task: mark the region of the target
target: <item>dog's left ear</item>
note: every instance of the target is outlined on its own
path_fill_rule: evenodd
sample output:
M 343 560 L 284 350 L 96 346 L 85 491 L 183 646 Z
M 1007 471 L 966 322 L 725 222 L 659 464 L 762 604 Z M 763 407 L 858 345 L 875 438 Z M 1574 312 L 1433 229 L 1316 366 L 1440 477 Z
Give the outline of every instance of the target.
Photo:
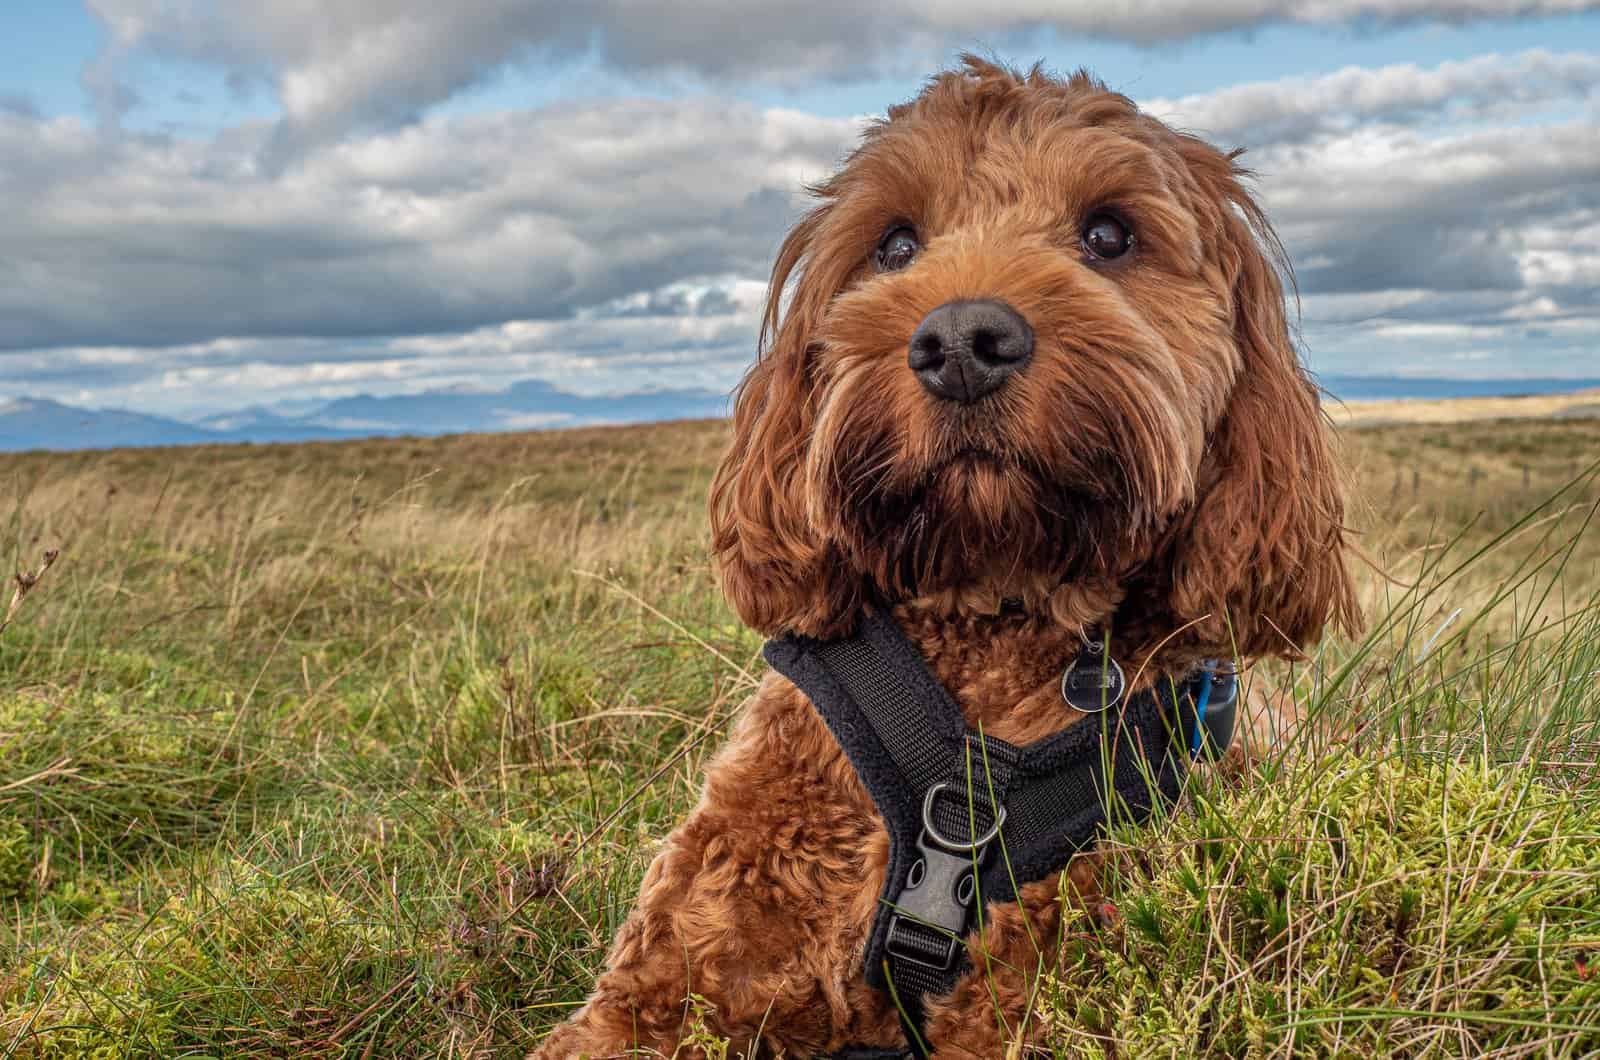
M 1232 158 L 1208 149 L 1191 159 L 1191 168 L 1218 205 L 1218 265 L 1231 293 L 1234 340 L 1242 361 L 1235 385 L 1209 441 L 1198 475 L 1196 503 L 1174 528 L 1165 551 L 1170 579 L 1169 602 L 1178 625 L 1194 622 L 1182 638 L 1220 655 L 1293 657 L 1331 622 L 1351 631 L 1359 625 L 1359 612 L 1345 560 L 1343 480 L 1317 390 L 1301 365 L 1290 336 L 1276 262 L 1283 260 L 1281 247 L 1261 209 L 1244 189 Z
M 803 470 L 817 408 L 810 340 L 836 278 L 820 275 L 811 254 L 828 209 L 823 205 L 797 224 L 786 238 L 774 265 L 762 334 L 762 350 L 737 391 L 734 402 L 732 442 L 713 478 L 710 494 L 712 542 L 724 594 L 747 625 L 769 636 L 790 632 L 825 638 L 847 632 L 861 611 L 860 580 L 850 576 L 838 554 L 813 527 L 807 515 L 806 480 Z M 781 302 L 791 274 L 799 277 L 786 309 Z

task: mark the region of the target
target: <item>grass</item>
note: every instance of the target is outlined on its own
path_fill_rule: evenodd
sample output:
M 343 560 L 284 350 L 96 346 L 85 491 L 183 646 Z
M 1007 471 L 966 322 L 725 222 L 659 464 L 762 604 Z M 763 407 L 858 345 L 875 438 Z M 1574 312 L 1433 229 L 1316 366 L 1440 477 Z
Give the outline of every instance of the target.
M 61 553 L 18 602 L 0 648 L 0 1057 L 517 1055 L 583 996 L 657 841 L 692 804 L 702 763 L 759 672 L 758 639 L 740 627 L 717 595 L 705 552 L 704 491 L 727 428 L 706 423 L 529 435 L 0 457 L 0 545 L 15 570 L 37 573 L 47 548 Z M 1033 1013 L 1043 1056 L 1589 1055 L 1600 1048 L 1600 634 L 1600 532 L 1588 526 L 1600 489 L 1580 454 L 1600 452 L 1600 421 L 1567 420 L 1376 428 L 1349 434 L 1361 548 L 1386 574 L 1362 573 L 1372 627 L 1361 640 L 1333 639 L 1308 663 L 1262 669 L 1256 684 L 1284 689 L 1305 718 L 1292 751 L 1248 779 L 1202 776 L 1171 823 L 1117 835 L 1107 905 L 1068 920 L 1061 963 L 1042 979 Z

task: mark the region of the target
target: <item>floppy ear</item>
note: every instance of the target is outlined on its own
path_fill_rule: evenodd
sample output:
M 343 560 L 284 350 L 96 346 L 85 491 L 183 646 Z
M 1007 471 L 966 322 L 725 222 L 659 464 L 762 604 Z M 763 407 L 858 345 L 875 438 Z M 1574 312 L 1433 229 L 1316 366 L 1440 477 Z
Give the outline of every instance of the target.
M 1329 621 L 1353 631 L 1360 618 L 1345 560 L 1343 480 L 1316 388 L 1303 370 L 1290 337 L 1276 264 L 1285 258 L 1264 214 L 1240 184 L 1231 158 L 1211 152 L 1211 186 L 1221 206 L 1220 266 L 1231 290 L 1234 337 L 1241 364 L 1232 394 L 1209 440 L 1198 477 L 1196 501 L 1169 538 L 1170 605 L 1178 624 L 1195 623 L 1181 638 L 1216 654 L 1293 656 L 1316 639 Z
M 823 283 L 806 265 L 826 212 L 825 205 L 804 218 L 786 238 L 774 266 L 761 338 L 763 348 L 735 394 L 732 442 L 714 476 L 710 493 L 712 545 L 726 597 L 746 624 L 769 636 L 791 631 L 821 638 L 848 631 L 861 605 L 860 580 L 849 576 L 838 553 L 815 531 L 808 518 L 803 467 L 817 410 L 809 341 L 828 298 Z M 797 268 L 802 270 L 787 312 L 780 305 L 787 281 Z

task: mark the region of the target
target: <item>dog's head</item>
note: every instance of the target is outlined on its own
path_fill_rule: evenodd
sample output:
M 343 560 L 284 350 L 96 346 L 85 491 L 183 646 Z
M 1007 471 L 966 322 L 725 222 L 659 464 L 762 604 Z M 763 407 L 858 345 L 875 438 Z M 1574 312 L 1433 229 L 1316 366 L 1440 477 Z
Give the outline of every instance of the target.
M 1277 242 L 1230 156 L 1165 126 L 1082 74 L 1065 81 L 969 60 L 873 127 L 840 171 L 815 189 L 821 203 L 790 232 L 774 267 L 761 355 L 736 397 L 734 441 L 712 487 L 713 540 L 727 594 L 744 620 L 761 631 L 832 635 L 848 629 L 861 609 L 919 597 L 982 608 L 1009 599 L 1094 622 L 1109 618 L 1123 644 L 1129 636 L 1191 654 L 1288 654 L 1315 637 L 1329 618 L 1354 619 L 1353 597 L 1342 555 L 1342 497 L 1315 391 L 1300 367 L 1286 325 Z

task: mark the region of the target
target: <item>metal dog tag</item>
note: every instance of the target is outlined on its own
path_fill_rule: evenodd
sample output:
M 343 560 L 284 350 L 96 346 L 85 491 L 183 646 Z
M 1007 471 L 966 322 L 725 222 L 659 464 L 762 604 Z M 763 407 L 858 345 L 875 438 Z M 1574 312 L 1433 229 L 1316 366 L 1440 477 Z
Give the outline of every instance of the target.
M 1094 640 L 1084 647 L 1063 672 L 1061 690 L 1064 701 L 1080 712 L 1095 713 L 1117 704 L 1121 699 L 1125 690 L 1125 676 L 1118 662 L 1105 652 L 1103 641 Z

